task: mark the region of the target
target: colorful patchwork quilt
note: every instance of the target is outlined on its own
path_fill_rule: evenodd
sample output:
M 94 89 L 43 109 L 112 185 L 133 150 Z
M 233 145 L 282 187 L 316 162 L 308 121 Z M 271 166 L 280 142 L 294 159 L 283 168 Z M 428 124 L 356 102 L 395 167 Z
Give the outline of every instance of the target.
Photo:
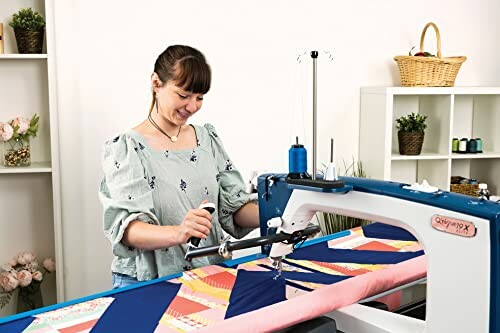
M 51 332 L 154 332 L 158 333 L 189 332 L 225 332 L 238 327 L 238 332 L 262 332 L 278 330 L 318 316 L 343 306 L 355 303 L 365 298 L 426 276 L 426 264 L 424 252 L 414 237 L 403 229 L 379 223 L 372 224 L 345 232 L 345 236 L 340 238 L 327 237 L 297 249 L 283 261 L 283 273 L 279 277 L 267 257 L 245 262 L 231 261 L 224 264 L 208 266 L 184 272 L 177 278 L 149 283 L 112 292 L 108 295 L 27 318 L 0 325 L 0 332 L 25 332 L 34 333 Z
M 422 248 L 411 235 L 397 228 L 399 235 L 394 234 L 390 237 L 399 239 L 387 239 L 367 237 L 363 229 L 368 235 L 388 237 L 381 231 L 389 231 L 393 228 L 378 224 L 372 226 L 352 229 L 347 236 L 299 249 L 283 261 L 283 274 L 279 278 L 272 266 L 269 258 L 264 258 L 229 267 L 219 266 L 209 266 L 196 269 L 183 273 L 182 277 L 168 281 L 181 285 L 179 292 L 165 311 L 154 333 L 188 332 L 210 326 L 236 316 L 287 300 L 338 282 L 367 273 L 387 269 L 396 264 L 423 255 Z

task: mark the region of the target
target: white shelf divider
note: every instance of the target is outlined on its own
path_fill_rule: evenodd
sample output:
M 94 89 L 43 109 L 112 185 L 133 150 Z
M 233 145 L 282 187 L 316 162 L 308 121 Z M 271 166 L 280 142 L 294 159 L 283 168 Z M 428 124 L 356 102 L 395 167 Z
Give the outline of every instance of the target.
M 450 155 L 446 155 L 437 153 L 428 153 L 424 152 L 419 155 L 408 155 L 392 154 L 391 157 L 392 160 L 431 160 L 444 159 L 448 159 Z
M 30 166 L 22 167 L 8 167 L 1 165 L 0 166 L 0 174 L 8 174 L 31 173 L 51 173 L 52 171 L 51 162 L 32 162 Z
M 0 60 L 12 60 L 41 59 L 48 59 L 48 55 L 46 54 L 0 54 Z
M 500 159 L 500 152 L 489 152 L 485 151 L 482 153 L 469 154 L 465 154 L 453 153 L 451 156 L 452 159 L 493 159 L 497 158 Z

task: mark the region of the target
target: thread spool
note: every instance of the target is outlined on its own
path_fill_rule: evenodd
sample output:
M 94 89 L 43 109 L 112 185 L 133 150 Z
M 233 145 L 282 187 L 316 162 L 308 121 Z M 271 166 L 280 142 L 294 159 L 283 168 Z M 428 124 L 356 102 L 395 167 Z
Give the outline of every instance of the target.
M 459 139 L 457 138 L 453 138 L 452 143 L 452 151 L 453 153 L 457 153 L 459 148 Z
M 476 152 L 479 153 L 483 153 L 482 143 L 482 139 L 481 138 L 477 138 L 475 139 L 476 141 Z
M 470 139 L 467 144 L 467 152 L 470 153 L 476 153 L 477 151 L 477 143 L 475 139 Z
M 458 153 L 467 153 L 467 145 L 468 139 L 464 138 L 462 138 L 459 143 L 459 146 Z
M 3 29 L 3 23 L 0 23 L 0 54 L 3 54 L 4 52 L 4 41 L 3 34 L 4 36 Z
M 296 143 L 292 145 L 289 151 L 289 172 L 288 177 L 295 179 L 309 178 L 307 171 L 307 152 L 303 145 L 298 143 L 298 137 L 296 137 Z

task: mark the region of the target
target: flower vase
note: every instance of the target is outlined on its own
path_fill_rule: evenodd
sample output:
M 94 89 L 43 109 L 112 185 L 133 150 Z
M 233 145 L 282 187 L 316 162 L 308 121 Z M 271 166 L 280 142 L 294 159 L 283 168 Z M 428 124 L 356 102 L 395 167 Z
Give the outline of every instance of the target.
M 43 300 L 40 287 L 41 283 L 37 281 L 33 281 L 29 286 L 25 287 L 19 287 L 18 299 L 17 306 L 17 313 L 19 313 L 32 310 L 43 307 Z
M 4 166 L 9 167 L 30 166 L 31 162 L 30 146 L 30 142 L 29 138 L 25 139 L 21 139 L 17 138 L 6 141 L 3 144 L 3 160 Z

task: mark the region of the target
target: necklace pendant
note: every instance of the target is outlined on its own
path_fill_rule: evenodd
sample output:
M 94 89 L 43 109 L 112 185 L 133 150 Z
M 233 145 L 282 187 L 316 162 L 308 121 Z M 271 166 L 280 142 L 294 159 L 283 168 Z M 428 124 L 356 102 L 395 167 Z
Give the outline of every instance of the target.
M 177 136 L 171 136 L 171 138 L 170 138 L 172 142 L 176 142 L 178 140 Z

